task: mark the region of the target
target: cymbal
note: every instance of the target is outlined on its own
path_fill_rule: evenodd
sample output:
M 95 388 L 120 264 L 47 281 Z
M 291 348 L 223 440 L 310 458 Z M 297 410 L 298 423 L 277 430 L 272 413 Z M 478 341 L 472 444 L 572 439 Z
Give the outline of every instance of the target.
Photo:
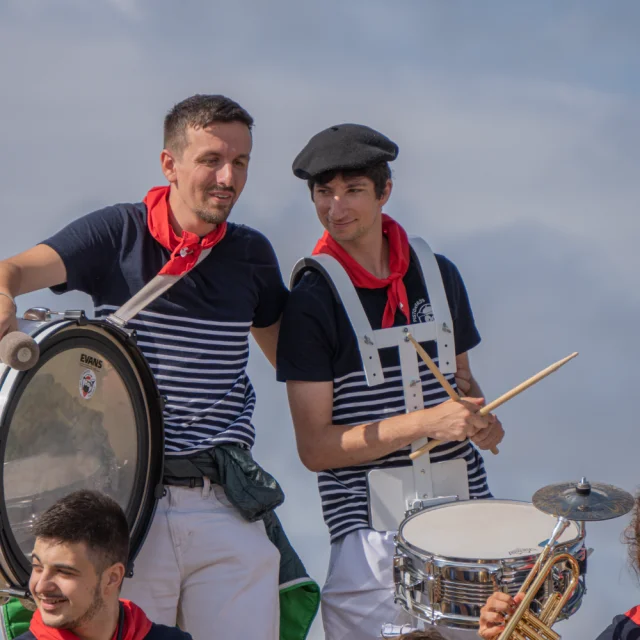
M 533 496 L 532 501 L 535 507 L 544 512 L 557 517 L 561 516 L 569 520 L 580 521 L 602 521 L 622 516 L 628 513 L 633 507 L 635 502 L 633 496 L 626 491 L 611 485 L 599 483 L 590 483 L 583 477 L 580 482 L 573 482 L 552 484 L 538 490 Z

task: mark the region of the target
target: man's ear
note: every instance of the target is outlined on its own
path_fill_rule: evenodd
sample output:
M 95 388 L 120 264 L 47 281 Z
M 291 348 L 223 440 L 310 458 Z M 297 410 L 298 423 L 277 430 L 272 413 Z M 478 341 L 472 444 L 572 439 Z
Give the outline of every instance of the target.
M 107 568 L 104 573 L 103 576 L 105 590 L 119 592 L 125 575 L 126 570 L 124 564 L 118 562 Z
M 170 183 L 174 183 L 177 181 L 176 162 L 172 152 L 166 149 L 163 149 L 160 155 L 161 169 L 166 178 Z
M 390 198 L 393 186 L 393 183 L 391 179 L 387 180 L 387 181 L 381 197 L 380 202 L 381 206 L 385 206 L 389 199 Z

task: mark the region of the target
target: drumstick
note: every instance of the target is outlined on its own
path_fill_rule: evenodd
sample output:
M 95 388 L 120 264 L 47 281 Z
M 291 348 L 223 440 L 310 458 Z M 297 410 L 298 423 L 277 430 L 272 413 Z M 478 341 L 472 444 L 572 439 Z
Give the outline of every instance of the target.
M 427 366 L 431 372 L 445 390 L 451 399 L 455 401 L 461 401 L 460 397 L 440 371 L 438 367 L 419 343 L 409 332 L 405 335 L 413 345 L 423 361 Z
M 577 356 L 579 352 L 575 352 L 551 365 L 512 389 L 481 409 L 478 414 L 485 415 L 538 382 L 552 373 Z M 440 443 L 439 441 L 433 441 L 420 448 L 410 454 L 410 458 L 414 460 L 425 453 L 429 451 Z
M 411 342 L 422 359 L 436 379 L 438 380 L 449 396 L 453 401 L 460 402 L 461 398 L 441 372 L 435 363 L 415 338 L 409 333 L 407 333 L 407 339 Z M 443 442 L 439 440 L 433 440 L 423 447 L 410 454 L 412 460 L 427 452 Z M 496 446 L 490 449 L 495 456 L 500 452 Z
M 574 358 L 578 356 L 578 352 L 575 352 L 551 365 L 525 381 L 487 405 L 480 409 L 479 414 L 484 416 L 514 397 L 518 395 L 555 371 Z

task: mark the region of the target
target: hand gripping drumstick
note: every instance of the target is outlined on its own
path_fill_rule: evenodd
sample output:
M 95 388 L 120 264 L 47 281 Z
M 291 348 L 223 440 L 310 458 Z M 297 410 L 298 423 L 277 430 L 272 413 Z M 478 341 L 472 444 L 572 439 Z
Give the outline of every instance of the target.
M 439 370 L 437 366 L 427 353 L 409 332 L 407 337 L 431 372 L 445 390 L 449 396 L 453 401 L 460 402 L 461 398 L 448 381 Z M 413 460 L 427 452 L 443 442 L 439 440 L 433 440 L 424 446 L 411 453 L 409 457 Z M 490 449 L 495 456 L 500 452 L 496 446 Z M 483 409 L 478 413 L 482 413 Z
M 515 387 L 484 407 L 480 408 L 479 415 L 486 415 L 506 402 L 535 384 L 560 368 L 569 361 L 578 356 L 578 352 L 574 352 L 568 356 L 556 362 Z M 412 460 L 427 452 L 432 448 L 441 442 L 439 441 L 433 441 L 410 454 Z
M 30 336 L 22 332 L 14 331 L 5 335 L 0 341 L 0 362 L 1 362 L 16 370 L 22 371 L 30 369 L 37 363 L 39 356 L 39 346 Z

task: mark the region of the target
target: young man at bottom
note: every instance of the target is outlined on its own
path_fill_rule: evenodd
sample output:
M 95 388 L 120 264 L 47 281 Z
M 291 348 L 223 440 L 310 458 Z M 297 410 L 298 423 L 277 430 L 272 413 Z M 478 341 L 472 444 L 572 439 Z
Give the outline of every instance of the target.
M 15 640 L 140 640 L 191 640 L 191 635 L 178 629 L 152 623 L 138 606 L 119 597 L 129 555 L 129 532 L 125 514 L 114 500 L 97 492 L 85 490 L 73 493 L 57 502 L 39 517 L 34 529 L 36 538 L 32 556 L 32 570 L 29 587 L 37 606 L 28 630 Z
M 367 482 L 368 470 L 411 465 L 409 455 L 411 442 L 427 437 L 444 441 L 431 452 L 431 463 L 464 458 L 470 498 L 490 498 L 482 457 L 468 439 L 484 450 L 492 448 L 503 438 L 502 424 L 494 417 L 477 414 L 484 402 L 478 385 L 471 374 L 467 352 L 480 342 L 463 282 L 455 266 L 443 256 L 437 256 L 436 285 L 445 291 L 453 324 L 457 373 L 448 377 L 467 397 L 461 402 L 451 401 L 424 364 L 419 369 L 425 408 L 407 413 L 404 385 L 400 374 L 398 349 L 382 349 L 379 356 L 386 383 L 368 387 L 363 362 L 349 317 L 324 276 L 314 270 L 306 271 L 292 290 L 283 317 L 277 356 L 277 378 L 286 383 L 300 457 L 307 468 L 317 473 L 324 518 L 331 536 L 330 566 L 322 594 L 322 615 L 327 640 L 374 640 L 385 623 L 400 624 L 409 621 L 395 601 L 392 568 L 395 531 L 374 531 L 369 522 Z M 314 136 L 293 163 L 294 175 L 307 180 L 319 220 L 326 230 L 313 253 L 327 253 L 338 261 L 349 276 L 372 330 L 432 321 L 431 284 L 426 286 L 403 227 L 382 212 L 391 194 L 392 184 L 388 162 L 395 159 L 399 148 L 382 134 L 361 125 L 346 124 L 332 127 Z M 422 344 L 437 359 L 432 341 Z

